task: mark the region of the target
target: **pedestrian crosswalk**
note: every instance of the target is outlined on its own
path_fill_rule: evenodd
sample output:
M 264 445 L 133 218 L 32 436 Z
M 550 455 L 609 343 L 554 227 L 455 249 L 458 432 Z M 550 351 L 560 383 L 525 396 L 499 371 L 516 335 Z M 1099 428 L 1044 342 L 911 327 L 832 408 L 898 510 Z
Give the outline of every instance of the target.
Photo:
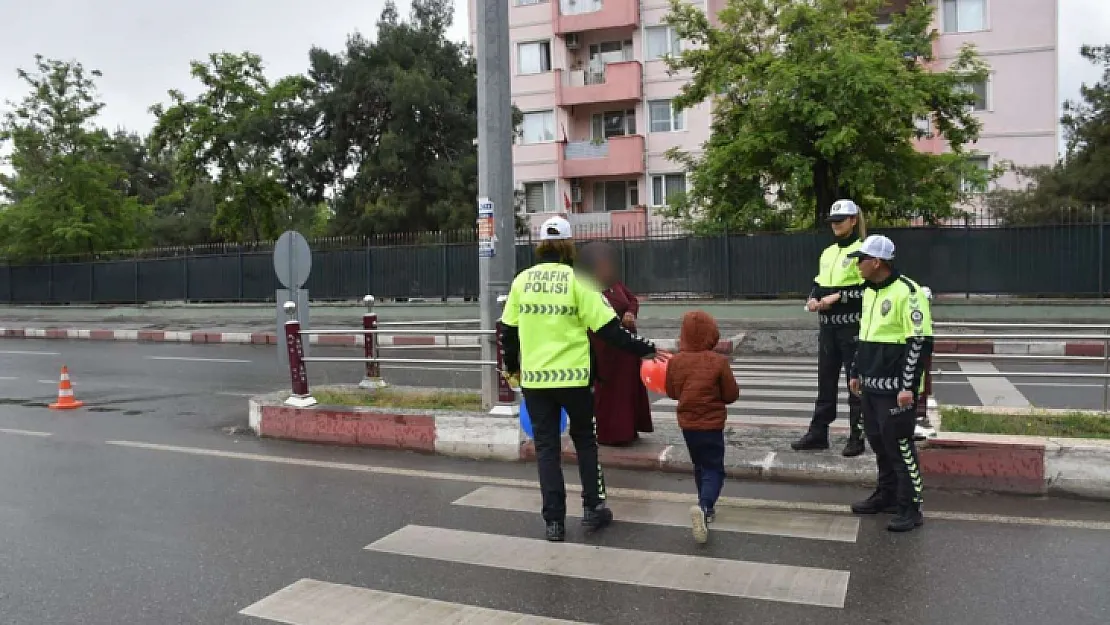
M 781 417 L 807 424 L 813 412 L 817 391 L 816 359 L 810 358 L 749 358 L 735 358 L 730 366 L 741 390 L 740 399 L 728 407 L 729 419 Z M 653 410 L 665 414 L 675 411 L 677 401 L 661 396 L 652 402 Z M 838 398 L 839 402 L 838 413 L 846 418 L 848 414 L 846 382 L 842 378 Z
M 561 613 L 556 598 L 574 581 L 594 584 L 596 594 L 605 593 L 608 586 L 650 590 L 658 597 L 663 593 L 760 602 L 764 606 L 795 605 L 819 610 L 840 611 L 846 604 L 852 574 L 843 567 L 826 568 L 799 561 L 774 562 L 764 544 L 760 549 L 715 550 L 695 545 L 689 537 L 689 505 L 669 500 L 621 498 L 609 501 L 618 521 L 602 532 L 603 541 L 584 539 L 558 543 L 512 533 L 504 515 L 538 515 L 540 499 L 538 490 L 484 485 L 452 501 L 451 507 L 497 513 L 502 520 L 492 532 L 413 522 L 360 546 L 370 569 L 376 557 L 409 559 L 412 567 L 465 567 L 456 590 L 490 575 L 508 585 L 526 575 L 544 576 L 548 581 L 536 585 L 544 595 L 506 602 L 510 607 L 530 609 L 500 610 L 464 600 L 455 603 L 428 596 L 427 586 L 414 581 L 411 594 L 394 584 L 389 591 L 309 578 L 295 580 L 240 611 L 243 616 L 290 625 L 531 624 L 585 624 L 580 615 Z M 815 551 L 814 544 L 854 549 L 860 527 L 859 519 L 849 515 L 720 506 L 711 531 L 716 535 L 775 541 L 799 541 L 803 555 Z M 664 545 L 629 546 L 639 527 L 652 531 Z M 848 551 L 837 556 L 820 558 L 819 564 L 853 561 Z M 653 620 L 629 614 L 623 622 L 679 622 L 672 619 Z M 829 622 L 837 618 L 832 611 L 826 615 Z M 679 546 L 666 549 L 677 537 Z M 692 622 L 711 622 L 696 617 Z

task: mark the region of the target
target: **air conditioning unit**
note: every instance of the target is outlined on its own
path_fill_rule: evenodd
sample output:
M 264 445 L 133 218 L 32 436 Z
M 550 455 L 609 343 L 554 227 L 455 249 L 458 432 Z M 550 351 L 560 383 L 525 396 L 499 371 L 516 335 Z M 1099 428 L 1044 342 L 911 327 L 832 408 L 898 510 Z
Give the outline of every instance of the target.
M 568 33 L 565 37 L 565 41 L 567 49 L 575 50 L 579 48 L 579 37 L 578 33 Z

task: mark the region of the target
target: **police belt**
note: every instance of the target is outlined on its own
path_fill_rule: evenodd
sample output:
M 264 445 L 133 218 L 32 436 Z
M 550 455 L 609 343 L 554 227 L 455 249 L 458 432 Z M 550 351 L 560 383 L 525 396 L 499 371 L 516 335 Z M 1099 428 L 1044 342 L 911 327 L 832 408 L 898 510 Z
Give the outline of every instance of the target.
M 857 312 L 856 313 L 834 314 L 820 314 L 819 317 L 820 324 L 825 325 L 842 325 L 857 324 L 860 322 L 861 314 Z

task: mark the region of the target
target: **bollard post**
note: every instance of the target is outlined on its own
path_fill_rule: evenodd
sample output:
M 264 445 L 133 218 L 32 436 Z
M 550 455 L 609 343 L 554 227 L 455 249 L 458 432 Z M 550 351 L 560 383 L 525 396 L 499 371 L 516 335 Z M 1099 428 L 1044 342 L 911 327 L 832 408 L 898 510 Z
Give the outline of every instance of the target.
M 283 306 L 290 320 L 285 323 L 284 327 L 291 379 L 292 395 L 285 401 L 286 405 L 302 408 L 310 407 L 318 402 L 310 395 L 301 334 L 301 323 L 295 318 L 296 306 L 294 302 L 288 301 Z
M 374 310 L 375 298 L 371 295 L 366 295 L 363 299 L 367 309 L 362 318 L 364 333 L 364 357 L 366 361 L 366 369 L 365 378 L 358 384 L 362 388 L 374 389 L 383 387 L 387 384 L 382 380 L 380 370 L 380 363 L 375 360 L 378 356 L 379 351 L 378 346 L 378 315 Z
M 497 298 L 498 310 L 498 319 L 495 324 L 495 346 L 497 369 L 497 396 L 495 405 L 491 409 L 490 414 L 508 416 L 515 416 L 519 414 L 519 408 L 515 391 L 501 373 L 504 369 L 504 364 L 502 358 L 501 330 L 502 326 L 500 319 L 507 297 L 503 295 Z

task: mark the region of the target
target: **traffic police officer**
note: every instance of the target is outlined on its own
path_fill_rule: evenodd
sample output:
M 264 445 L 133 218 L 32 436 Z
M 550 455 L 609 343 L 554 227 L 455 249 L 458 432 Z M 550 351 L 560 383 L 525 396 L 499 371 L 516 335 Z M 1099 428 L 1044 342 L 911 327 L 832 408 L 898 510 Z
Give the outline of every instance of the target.
M 878 473 L 876 490 L 868 499 L 851 505 L 855 514 L 876 514 L 882 512 L 897 512 L 886 528 L 898 532 L 910 531 L 924 523 L 921 511 L 923 483 L 914 438 L 917 399 L 924 386 L 926 363 L 933 347 L 931 310 L 928 297 L 920 286 L 891 267 L 895 251 L 894 244 L 885 236 L 869 236 L 852 255 L 857 258 L 860 271 L 868 283 L 863 299 L 858 348 L 850 377 L 850 387 L 853 393 L 861 393 L 866 434 L 876 457 Z
M 562 541 L 565 537 L 566 492 L 561 465 L 560 419 L 563 409 L 568 414 L 570 436 L 576 451 L 583 490 L 583 525 L 594 531 L 608 525 L 614 516 L 607 506 L 604 477 L 598 459 L 588 329 L 607 342 L 643 357 L 655 356 L 654 344 L 625 330 L 599 290 L 576 277 L 573 265 L 575 250 L 569 221 L 554 216 L 543 224 L 537 249 L 538 264 L 520 273 L 513 282 L 503 311 L 501 343 L 504 367 L 512 385 L 520 385 L 532 423 L 547 540 Z
M 795 450 L 823 450 L 829 448 L 828 428 L 836 418 L 841 370 L 847 381 L 850 364 L 855 354 L 864 282 L 852 253 L 859 249 L 861 237 L 866 236 L 866 227 L 863 214 L 853 201 L 845 199 L 833 203 L 828 219 L 837 240 L 821 253 L 819 267 L 806 307 L 809 312 L 819 312 L 818 393 L 809 429 L 800 439 L 790 445 Z M 859 397 L 848 394 L 850 434 L 842 455 L 853 458 L 865 452 L 863 425 Z

